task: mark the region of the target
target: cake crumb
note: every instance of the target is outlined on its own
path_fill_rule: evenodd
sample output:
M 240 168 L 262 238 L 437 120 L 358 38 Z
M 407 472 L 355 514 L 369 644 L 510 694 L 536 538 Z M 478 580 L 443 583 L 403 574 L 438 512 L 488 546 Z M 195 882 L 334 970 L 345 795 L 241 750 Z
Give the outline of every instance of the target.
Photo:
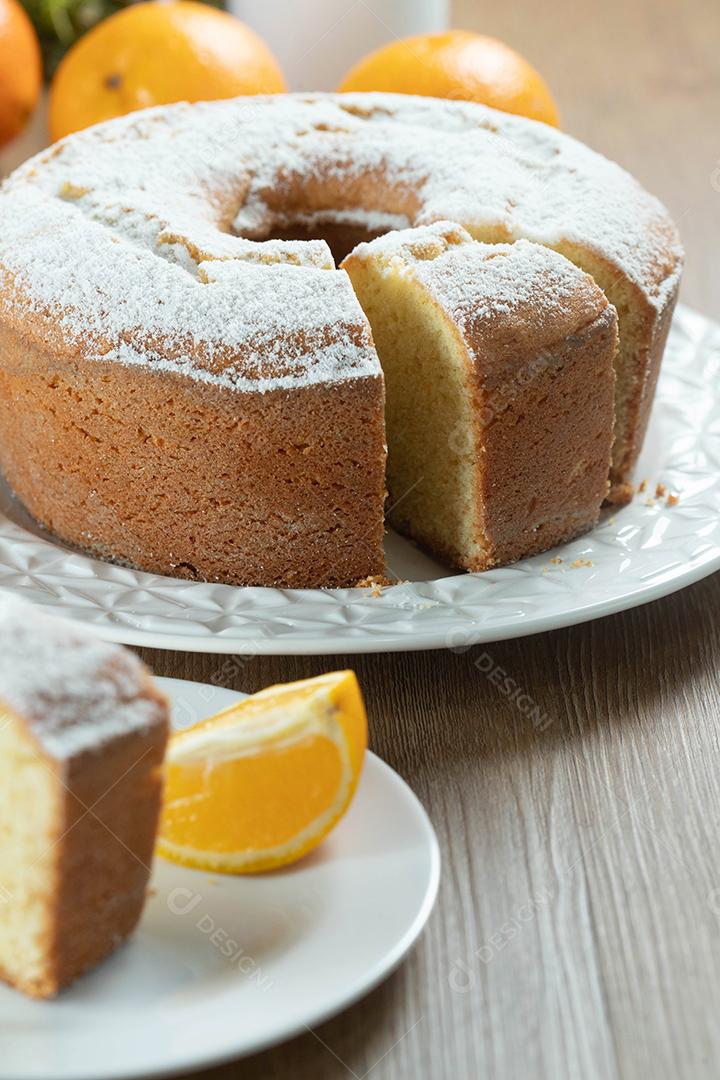
M 555 556 L 557 557 L 553 557 L 550 561 L 552 565 L 559 565 L 563 563 L 563 559 L 561 557 Z
M 637 493 L 643 493 L 647 490 L 648 481 L 644 479 L 640 482 L 637 488 Z
M 666 485 L 662 483 L 658 483 L 656 486 L 655 493 L 656 498 L 661 498 L 666 495 L 667 491 Z
M 578 558 L 571 563 L 570 566 L 572 569 L 581 568 L 585 567 L 590 568 L 594 566 L 594 564 L 592 560 L 582 558 Z
M 656 503 L 656 501 L 654 497 L 653 496 L 649 496 L 644 502 L 645 505 L 649 507 L 654 507 Z
M 667 497 L 666 504 L 669 507 L 674 507 L 679 503 L 680 499 L 678 495 L 670 493 Z
M 380 576 L 371 576 L 364 579 L 358 583 L 357 587 L 360 588 L 370 589 L 370 595 L 373 597 L 381 597 L 383 588 L 401 583 L 397 580 L 394 580 L 384 575 Z

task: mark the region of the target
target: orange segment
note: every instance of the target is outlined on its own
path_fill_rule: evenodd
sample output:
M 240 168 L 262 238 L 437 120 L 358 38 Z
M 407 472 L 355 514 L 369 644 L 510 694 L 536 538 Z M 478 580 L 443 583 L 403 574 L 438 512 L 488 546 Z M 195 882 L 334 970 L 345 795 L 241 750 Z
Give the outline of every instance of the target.
M 159 854 L 186 865 L 225 873 L 252 873 L 271 869 L 296 861 L 319 844 L 347 811 L 359 782 L 367 743 L 367 720 L 362 696 L 354 672 L 346 671 L 265 690 L 212 718 L 173 736 L 167 757 L 165 796 L 158 845 Z
M 556 104 L 544 80 L 524 57 L 497 39 L 461 30 L 452 30 L 442 33 L 421 35 L 393 42 L 368 55 L 351 70 L 339 88 L 342 92 L 359 91 L 383 91 L 479 102 L 504 111 L 521 115 L 557 126 L 559 121 Z

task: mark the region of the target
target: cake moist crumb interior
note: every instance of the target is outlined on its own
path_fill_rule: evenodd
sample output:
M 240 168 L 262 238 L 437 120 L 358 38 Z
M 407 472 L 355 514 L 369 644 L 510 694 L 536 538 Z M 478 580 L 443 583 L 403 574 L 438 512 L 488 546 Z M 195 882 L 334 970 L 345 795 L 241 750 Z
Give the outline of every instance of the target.
M 56 889 L 57 859 L 52 856 L 56 839 L 55 824 L 61 813 L 58 785 L 51 782 L 48 763 L 43 761 L 21 724 L 0 708 L 0 759 L 4 766 L 4 775 L 0 790 L 0 977 L 32 993 L 42 988 L 46 978 L 48 925 L 47 898 Z
M 367 269 L 365 273 L 352 274 L 361 303 L 369 319 L 386 380 L 386 422 L 389 451 L 388 464 L 389 518 L 405 532 L 410 531 L 436 552 L 445 552 L 456 562 L 463 554 L 479 562 L 484 547 L 477 533 L 479 491 L 474 481 L 478 456 L 466 354 L 453 329 L 443 318 L 442 311 L 408 280 L 401 270 L 390 267 L 384 273 Z

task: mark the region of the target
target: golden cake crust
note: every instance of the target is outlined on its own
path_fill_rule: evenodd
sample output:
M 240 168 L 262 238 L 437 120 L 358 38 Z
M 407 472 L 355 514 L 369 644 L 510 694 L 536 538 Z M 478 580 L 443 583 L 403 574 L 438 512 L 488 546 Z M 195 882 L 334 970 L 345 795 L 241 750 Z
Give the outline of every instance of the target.
M 238 584 L 301 587 L 350 585 L 384 569 L 382 550 L 385 467 L 382 378 L 377 378 L 243 395 L 241 410 L 234 397 L 213 384 L 197 383 L 171 371 L 129 370 L 70 356 L 48 358 L 44 347 L 0 326 L 0 349 L 16 357 L 11 369 L 0 367 L 0 459 L 6 479 L 38 521 L 61 538 L 103 557 L 171 576 Z

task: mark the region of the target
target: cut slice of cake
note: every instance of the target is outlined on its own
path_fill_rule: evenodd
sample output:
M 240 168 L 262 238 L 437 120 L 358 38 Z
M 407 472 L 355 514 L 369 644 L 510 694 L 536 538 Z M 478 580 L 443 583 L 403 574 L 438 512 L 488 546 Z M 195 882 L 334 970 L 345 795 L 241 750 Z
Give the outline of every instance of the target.
M 592 279 L 559 254 L 529 242 L 489 245 L 474 241 L 464 228 L 442 221 L 434 225 L 392 233 L 359 247 L 343 262 L 368 317 L 386 379 L 389 510 L 391 524 L 456 566 L 476 571 L 538 553 L 593 527 L 607 493 L 613 433 L 614 358 L 617 346 L 617 314 Z
M 168 733 L 168 704 L 137 657 L 121 647 L 104 643 L 76 625 L 47 616 L 14 600 L 0 598 L 0 978 L 33 997 L 50 997 L 109 955 L 135 929 L 144 905 L 162 795 L 162 765 Z

